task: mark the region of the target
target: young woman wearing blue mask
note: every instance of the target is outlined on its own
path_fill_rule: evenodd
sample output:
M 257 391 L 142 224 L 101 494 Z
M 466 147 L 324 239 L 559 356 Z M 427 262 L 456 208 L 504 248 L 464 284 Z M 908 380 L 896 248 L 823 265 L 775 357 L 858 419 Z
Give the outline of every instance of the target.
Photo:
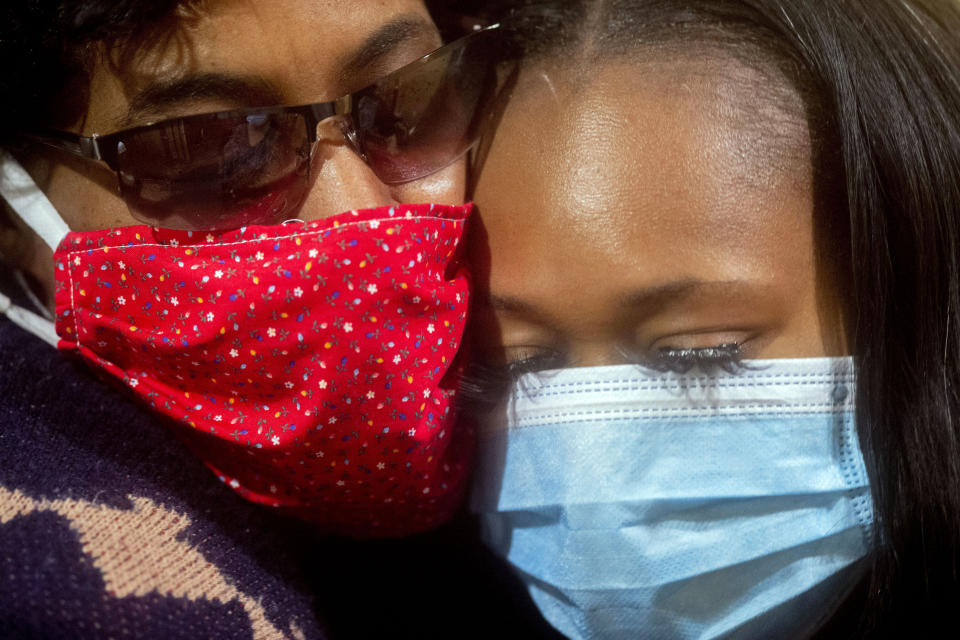
M 922 633 L 950 620 L 959 602 L 960 450 L 956 417 L 960 411 L 960 251 L 960 8 L 951 2 L 837 2 L 612 0 L 540 4 L 503 19 L 527 54 L 514 89 L 479 157 L 474 197 L 481 217 L 473 247 L 481 291 L 476 309 L 480 387 L 515 378 L 508 401 L 488 411 L 474 506 L 482 514 L 492 546 L 515 565 L 547 620 L 572 637 L 850 637 Z

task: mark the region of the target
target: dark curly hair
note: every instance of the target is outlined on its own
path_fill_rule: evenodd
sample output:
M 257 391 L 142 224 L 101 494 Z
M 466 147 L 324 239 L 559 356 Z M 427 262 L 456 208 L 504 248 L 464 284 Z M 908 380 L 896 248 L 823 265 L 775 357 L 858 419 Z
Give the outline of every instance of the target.
M 88 71 L 95 54 L 94 43 L 100 43 L 124 55 L 130 55 L 154 37 L 170 28 L 177 22 L 177 12 L 196 4 L 195 0 L 8 0 L 0 4 L 0 58 L 4 71 L 0 76 L 0 145 L 14 144 L 20 133 L 43 127 L 66 127 L 86 114 L 88 94 Z

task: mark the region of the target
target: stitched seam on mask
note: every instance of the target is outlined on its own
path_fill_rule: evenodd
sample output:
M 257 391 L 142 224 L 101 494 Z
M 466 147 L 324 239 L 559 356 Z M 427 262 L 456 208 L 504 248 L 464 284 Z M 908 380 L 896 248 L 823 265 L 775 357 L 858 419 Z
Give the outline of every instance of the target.
M 734 382 L 718 382 L 697 384 L 694 380 L 689 384 L 669 382 L 648 384 L 630 382 L 625 380 L 606 383 L 591 382 L 575 383 L 567 383 L 522 390 L 524 396 L 530 398 L 546 396 L 629 391 L 654 391 L 658 390 L 671 391 L 691 391 L 715 389 L 744 388 L 760 388 L 773 385 L 769 382 L 785 378 L 791 386 L 812 386 L 855 382 L 854 376 L 813 378 L 814 374 L 810 374 L 810 380 L 789 380 L 792 378 L 809 377 L 799 374 L 785 374 L 780 376 L 757 377 L 753 379 Z M 564 387 L 575 387 L 571 389 L 564 389 Z
M 75 300 L 75 283 L 73 275 L 73 267 L 68 259 L 66 264 L 70 281 L 70 311 L 73 316 L 75 335 L 75 341 L 78 348 L 81 347 L 79 331 L 79 320 Z
M 261 237 L 225 243 L 217 243 L 179 244 L 175 245 L 154 243 L 150 244 L 122 244 L 91 248 L 76 249 L 69 252 L 67 256 L 98 251 L 125 249 L 154 248 L 185 249 L 208 248 L 218 248 L 236 246 L 260 242 L 267 242 L 281 240 L 289 240 L 323 234 L 361 225 L 376 221 L 380 222 L 387 221 L 404 221 L 439 220 L 435 217 L 423 216 L 414 216 L 410 217 L 399 217 L 350 222 L 334 227 L 282 236 L 275 236 Z M 457 226 L 462 225 L 466 220 L 441 220 Z
M 761 376 L 738 377 L 736 382 L 730 384 L 716 381 L 716 378 L 705 377 L 699 378 L 684 378 L 679 380 L 660 383 L 654 383 L 663 386 L 669 385 L 678 386 L 683 383 L 700 383 L 696 386 L 714 386 L 722 383 L 728 386 L 743 386 L 750 381 L 774 380 L 782 378 L 789 379 L 802 379 L 797 384 L 814 384 L 818 382 L 853 382 L 854 375 L 812 374 L 769 374 Z M 539 388 L 545 389 L 571 387 L 608 387 L 617 390 L 621 388 L 613 385 L 638 386 L 645 382 L 629 379 L 622 379 L 609 381 L 589 381 L 552 384 L 548 383 Z
M 858 435 L 850 417 L 844 417 L 841 434 L 841 461 L 843 477 L 848 486 L 847 492 L 855 516 L 862 531 L 865 547 L 868 551 L 872 547 L 873 531 L 873 520 L 872 499 L 869 492 L 869 480 L 864 469 L 860 468 L 856 454 L 859 450 Z M 864 486 L 868 489 L 867 495 L 863 495 Z
M 817 372 L 815 373 L 776 373 L 754 374 L 742 373 L 730 374 L 738 380 L 759 380 L 780 378 L 821 379 L 829 380 L 845 378 L 851 379 L 856 376 L 852 373 L 831 373 Z M 635 378 L 620 378 L 609 380 L 603 380 L 568 382 L 546 382 L 541 385 L 545 388 L 556 387 L 585 386 L 620 384 L 634 384 L 642 381 L 642 379 Z M 708 381 L 717 380 L 717 376 L 682 376 L 671 382 L 698 381 Z
M 872 499 L 868 484 L 855 492 L 859 495 L 852 496 L 851 501 L 863 534 L 865 547 L 868 551 L 873 548 L 875 535 L 874 530 L 874 522 L 872 504 Z
M 715 416 L 725 408 L 721 406 L 704 409 L 693 409 L 685 407 L 595 411 L 563 412 L 516 418 L 510 426 L 534 426 L 551 420 L 575 418 L 583 422 L 596 422 L 666 414 L 688 417 L 705 416 Z M 730 409 L 742 411 L 753 409 L 775 410 L 764 412 L 763 416 L 771 417 L 834 414 L 852 410 L 852 404 L 849 408 L 839 407 L 834 403 L 810 403 L 794 405 L 751 405 L 730 407 Z M 758 417 L 758 413 L 721 413 L 722 417 Z M 788 411 L 778 412 L 777 409 L 787 409 L 795 406 L 798 411 Z

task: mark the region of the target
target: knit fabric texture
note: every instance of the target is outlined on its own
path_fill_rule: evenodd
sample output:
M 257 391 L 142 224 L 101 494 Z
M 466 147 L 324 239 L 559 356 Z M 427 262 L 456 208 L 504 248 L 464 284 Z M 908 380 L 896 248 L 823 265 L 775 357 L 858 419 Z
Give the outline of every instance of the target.
M 140 638 L 162 640 L 196 639 L 429 638 L 560 638 L 541 617 L 511 570 L 479 542 L 475 521 L 464 515 L 439 530 L 402 539 L 356 540 L 322 537 L 304 523 L 277 516 L 271 509 L 247 502 L 220 481 L 176 437 L 173 422 L 164 422 L 120 388 L 114 388 L 77 360 L 63 355 L 0 316 L 0 639 Z M 0 289 L 25 308 L 30 305 L 6 279 L 0 264 Z
M 326 637 L 289 549 L 309 544 L 309 532 L 243 500 L 222 484 L 151 414 L 99 380 L 82 365 L 63 356 L 0 316 L 0 638 L 156 638 L 165 640 L 206 638 L 299 639 Z

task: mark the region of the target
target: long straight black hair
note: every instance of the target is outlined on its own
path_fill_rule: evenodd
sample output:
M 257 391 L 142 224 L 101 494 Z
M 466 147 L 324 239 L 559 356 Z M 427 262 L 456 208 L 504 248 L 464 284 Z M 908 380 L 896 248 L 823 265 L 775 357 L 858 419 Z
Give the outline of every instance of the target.
M 855 620 L 861 636 L 922 635 L 943 622 L 949 630 L 960 606 L 960 428 L 960 43 L 960 4 L 951 0 L 578 0 L 548 4 L 481 0 L 459 3 L 462 11 L 511 21 L 505 14 L 523 4 L 543 5 L 539 11 L 524 11 L 513 26 L 526 40 L 529 55 L 564 55 L 587 40 L 598 55 L 623 55 L 639 44 L 664 43 L 691 47 L 705 44 L 768 58 L 756 63 L 789 67 L 805 100 L 814 136 L 815 188 L 823 197 L 815 221 L 819 255 L 836 271 L 858 375 L 857 422 L 873 490 L 877 535 L 867 579 L 840 611 Z

